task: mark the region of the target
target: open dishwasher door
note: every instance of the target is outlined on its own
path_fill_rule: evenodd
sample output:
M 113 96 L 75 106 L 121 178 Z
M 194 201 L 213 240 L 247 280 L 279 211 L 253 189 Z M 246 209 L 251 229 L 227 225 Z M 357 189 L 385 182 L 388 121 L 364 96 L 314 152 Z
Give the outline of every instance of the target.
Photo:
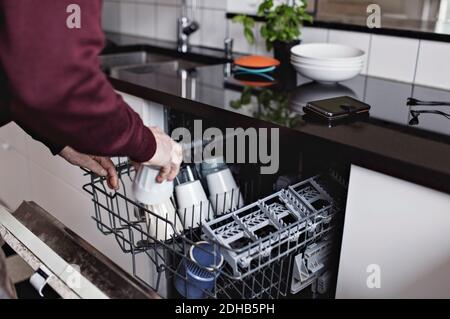
M 154 292 L 140 285 L 130 276 L 84 240 L 78 236 L 33 202 L 23 202 L 17 210 L 13 213 L 8 212 L 4 207 L 0 206 L 0 235 L 8 245 L 14 249 L 18 255 L 28 263 L 36 273 L 30 278 L 30 283 L 41 293 L 46 284 L 50 285 L 61 297 L 66 298 L 98 299 L 113 298 L 158 298 Z

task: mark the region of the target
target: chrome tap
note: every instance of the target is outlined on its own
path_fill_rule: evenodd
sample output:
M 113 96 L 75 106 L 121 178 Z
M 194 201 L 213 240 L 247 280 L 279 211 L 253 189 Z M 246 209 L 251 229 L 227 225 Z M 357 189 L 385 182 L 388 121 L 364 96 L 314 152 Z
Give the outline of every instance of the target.
M 195 19 L 194 13 L 197 8 L 197 0 L 191 0 L 192 2 L 191 14 L 189 17 L 188 11 L 187 0 L 183 0 L 182 7 L 182 16 L 177 20 L 178 40 L 178 50 L 184 53 L 188 51 L 189 47 L 189 37 L 194 33 L 199 30 L 200 26 L 198 22 Z

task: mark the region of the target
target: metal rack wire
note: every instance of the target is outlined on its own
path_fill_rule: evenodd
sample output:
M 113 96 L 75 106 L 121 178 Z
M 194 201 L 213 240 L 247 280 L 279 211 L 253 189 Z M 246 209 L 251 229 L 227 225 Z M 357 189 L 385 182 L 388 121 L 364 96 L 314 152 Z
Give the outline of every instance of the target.
M 311 244 L 331 235 L 340 224 L 340 218 L 345 200 L 345 185 L 335 176 L 317 176 L 261 199 L 257 200 L 263 189 L 267 189 L 260 176 L 254 180 L 238 180 L 239 188 L 232 191 L 242 195 L 242 199 L 248 206 L 237 205 L 225 214 L 217 216 L 214 209 L 206 205 L 203 214 L 207 217 L 200 223 L 179 226 L 176 218 L 162 216 L 149 208 L 138 203 L 133 198 L 131 187 L 135 172 L 133 166 L 126 161 L 118 159 L 117 168 L 121 186 L 118 192 L 109 191 L 103 178 L 93 175 L 90 182 L 82 188 L 91 195 L 94 206 L 94 219 L 99 230 L 105 235 L 114 236 L 121 250 L 131 256 L 133 267 L 133 275 L 144 284 L 159 292 L 163 290 L 166 297 L 192 297 L 189 290 L 201 291 L 201 298 L 281 298 L 289 295 L 295 256 L 302 252 Z M 189 253 L 193 246 L 205 253 L 224 257 L 225 263 L 208 267 L 199 264 L 190 258 Z M 193 281 L 187 270 L 192 269 L 213 278 L 211 286 L 206 288 L 199 282 Z M 165 236 L 156 236 L 149 229 L 149 220 L 156 222 L 157 227 L 163 227 Z M 198 243 L 208 241 L 213 248 L 207 251 Z M 184 291 L 173 289 L 181 281 Z M 231 237 L 223 236 L 226 231 L 232 233 Z M 176 202 L 172 198 L 172 203 L 176 208 Z M 236 240 L 226 240 L 232 237 Z

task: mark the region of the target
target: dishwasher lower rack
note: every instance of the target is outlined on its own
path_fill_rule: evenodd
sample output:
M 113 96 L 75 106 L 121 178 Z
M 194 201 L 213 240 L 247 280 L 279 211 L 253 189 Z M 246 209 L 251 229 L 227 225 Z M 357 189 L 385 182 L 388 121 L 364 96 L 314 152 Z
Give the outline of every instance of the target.
M 99 230 L 105 235 L 113 235 L 124 254 L 130 254 L 133 267 L 133 275 L 144 284 L 158 292 L 162 289 L 164 297 L 233 299 L 278 298 L 286 297 L 291 291 L 291 282 L 296 256 L 304 252 L 307 247 L 332 235 L 336 227 L 340 225 L 340 218 L 345 196 L 345 188 L 334 178 L 327 175 L 312 178 L 254 202 L 260 188 L 259 181 L 240 181 L 238 190 L 247 206 L 229 212 L 217 217 L 211 207 L 207 207 L 206 217 L 201 223 L 180 226 L 177 218 L 171 218 L 167 215 L 163 216 L 134 201 L 131 191 L 134 169 L 130 164 L 125 162 L 117 166 L 121 186 L 118 192 L 109 191 L 103 178 L 92 176 L 91 182 L 83 187 L 92 196 L 95 212 L 93 217 Z M 202 265 L 192 259 L 193 248 L 215 261 L 223 257 L 224 263 Z M 161 237 L 160 232 L 149 229 L 149 220 L 163 228 L 165 236 Z M 209 244 L 208 249 L 202 246 L 205 241 Z

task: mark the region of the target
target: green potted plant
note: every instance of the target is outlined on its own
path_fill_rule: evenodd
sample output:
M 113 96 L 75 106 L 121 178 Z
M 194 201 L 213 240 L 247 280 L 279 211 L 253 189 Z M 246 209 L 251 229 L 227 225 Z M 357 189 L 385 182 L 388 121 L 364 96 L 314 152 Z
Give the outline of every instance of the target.
M 285 3 L 275 5 L 274 0 L 263 0 L 258 9 L 257 15 L 264 20 L 260 28 L 260 35 L 265 39 L 266 45 L 268 51 L 274 50 L 274 57 L 283 62 L 288 62 L 290 57 L 290 49 L 295 45 L 300 44 L 301 29 L 305 21 L 312 23 L 313 17 L 306 11 L 307 5 L 307 0 L 290 0 Z M 252 17 L 245 15 L 239 15 L 234 17 L 233 21 L 237 23 L 242 23 L 244 27 L 244 36 L 250 44 L 255 44 L 255 38 L 254 29 L 256 22 Z

